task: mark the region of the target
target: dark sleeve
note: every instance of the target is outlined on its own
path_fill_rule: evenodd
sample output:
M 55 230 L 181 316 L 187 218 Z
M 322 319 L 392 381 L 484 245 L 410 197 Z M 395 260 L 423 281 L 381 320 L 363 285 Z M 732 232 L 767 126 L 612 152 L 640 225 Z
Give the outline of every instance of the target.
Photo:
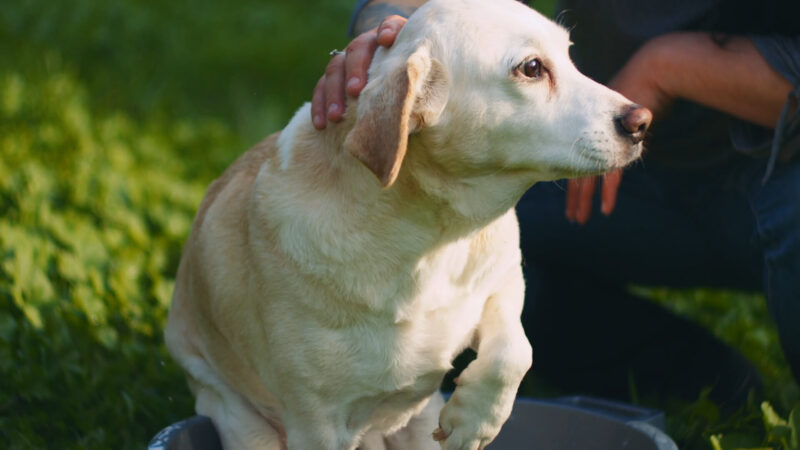
M 370 0 L 358 0 L 354 9 L 348 26 L 347 35 L 352 38 L 354 35 L 354 30 L 358 16 L 366 5 Z
M 347 33 L 348 37 L 353 38 L 355 33 L 355 28 L 357 21 L 359 15 L 366 5 L 371 0 L 358 0 L 355 6 L 348 26 Z M 393 13 L 407 17 L 407 14 L 400 10 Z M 530 0 L 519 0 L 526 4 L 530 5 Z
M 369 22 L 362 24 L 368 29 L 378 26 L 382 19 L 391 15 L 397 15 L 408 18 L 416 8 L 411 6 L 397 5 L 388 0 L 388 1 L 377 2 L 369 8 L 375 8 L 371 10 L 370 16 L 365 19 Z M 348 37 L 355 37 L 357 24 L 359 26 L 359 17 L 364 11 L 370 0 L 359 0 L 356 4 L 350 22 L 348 29 Z
M 765 173 L 764 182 L 768 179 L 777 161 L 787 161 L 800 153 L 800 116 L 798 100 L 800 96 L 800 36 L 750 36 L 757 48 L 767 61 L 775 70 L 789 81 L 792 87 L 784 105 L 775 130 L 762 127 L 739 120 L 735 121 L 730 131 L 732 141 L 734 146 L 738 151 L 755 156 L 769 155 L 767 172 Z M 794 104 L 795 110 L 791 111 Z

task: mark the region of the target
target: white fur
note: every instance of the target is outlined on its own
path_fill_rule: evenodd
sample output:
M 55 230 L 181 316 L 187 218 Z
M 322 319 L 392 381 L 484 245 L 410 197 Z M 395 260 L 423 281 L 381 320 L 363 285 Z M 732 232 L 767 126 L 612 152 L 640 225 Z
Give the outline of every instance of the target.
M 301 108 L 277 140 L 270 138 L 240 158 L 209 190 L 183 254 L 166 332 L 168 348 L 188 374 L 198 413 L 211 416 L 227 448 L 354 449 L 362 439 L 362 448 L 439 448 L 431 436 L 436 428 L 442 449 L 479 449 L 491 442 L 509 415 L 517 387 L 531 363 L 531 350 L 519 321 L 524 293 L 516 218 L 512 206 L 535 181 L 599 172 L 626 165 L 642 150 L 617 134 L 613 118 L 630 102 L 579 74 L 568 60 L 566 31 L 516 1 L 433 0 L 414 14 L 390 51 L 379 50 L 370 69 L 370 82 L 357 103 L 351 102 L 346 120 L 321 132 L 312 129 L 308 105 Z M 354 126 L 382 107 L 379 94 L 399 88 L 388 81 L 407 67 L 412 75 L 409 90 L 415 97 L 410 113 L 408 149 L 397 177 L 385 189 L 344 143 L 355 141 Z M 479 355 L 460 375 L 457 389 L 443 409 L 437 390 L 454 357 L 470 345 Z M 530 81 L 515 76 L 514 67 L 529 57 L 542 58 L 554 80 Z
M 280 168 L 283 172 L 288 169 L 291 163 L 292 150 L 294 145 L 294 141 L 293 139 L 297 132 L 298 127 L 302 126 L 303 120 L 299 117 L 295 117 L 295 120 L 290 121 L 278 138 L 277 144 L 280 162 Z

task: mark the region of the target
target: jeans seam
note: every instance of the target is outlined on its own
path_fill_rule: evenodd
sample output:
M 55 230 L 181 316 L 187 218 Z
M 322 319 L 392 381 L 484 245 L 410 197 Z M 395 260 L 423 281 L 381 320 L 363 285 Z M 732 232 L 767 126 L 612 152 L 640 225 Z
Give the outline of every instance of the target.
M 766 255 L 765 242 L 769 241 L 768 235 L 765 231 L 757 208 L 754 199 L 755 194 L 746 195 L 748 206 L 753 216 L 756 232 L 758 236 L 758 245 L 761 251 L 764 265 L 763 281 L 763 288 L 765 297 L 773 319 L 777 320 L 779 306 L 773 300 L 772 275 L 773 269 L 771 260 Z

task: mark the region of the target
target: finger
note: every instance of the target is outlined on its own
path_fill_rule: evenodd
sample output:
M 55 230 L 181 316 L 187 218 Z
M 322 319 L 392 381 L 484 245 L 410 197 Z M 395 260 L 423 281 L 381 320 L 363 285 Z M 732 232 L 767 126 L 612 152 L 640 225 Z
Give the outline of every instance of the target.
M 325 94 L 325 76 L 323 75 L 319 80 L 316 85 L 313 92 L 311 114 L 312 112 L 312 120 L 314 127 L 320 130 L 325 129 L 327 122 L 325 110 L 326 105 Z
M 377 30 L 377 41 L 379 45 L 386 47 L 390 47 L 394 42 L 397 36 L 407 21 L 407 19 L 398 15 L 392 15 L 383 19 Z
M 325 109 L 328 120 L 335 122 L 339 122 L 342 118 L 344 111 L 344 101 L 345 97 L 344 82 L 344 71 L 345 55 L 341 54 L 337 54 L 332 58 L 327 67 L 325 73 Z
M 406 19 L 401 16 L 393 15 L 385 18 L 379 26 L 362 34 L 351 42 L 347 47 L 345 68 L 346 76 L 346 93 L 353 96 L 357 96 L 366 84 L 369 66 L 373 58 L 378 44 L 388 48 L 393 44 L 399 31 L 406 24 Z
M 576 215 L 578 202 L 578 198 L 580 187 L 580 183 L 579 179 L 569 179 L 567 183 L 566 206 L 565 216 L 570 222 L 574 222 L 576 219 Z
M 607 216 L 614 210 L 618 194 L 618 189 L 621 182 L 622 172 L 621 168 L 607 173 L 604 177 L 601 192 L 601 212 Z
M 372 60 L 378 44 L 375 29 L 362 34 L 351 42 L 346 49 L 345 60 L 346 94 L 353 96 L 357 96 L 361 91 L 366 83 L 368 68 Z
M 595 191 L 596 177 L 589 177 L 582 179 L 581 183 L 576 216 L 576 221 L 581 225 L 585 224 L 589 219 L 591 212 L 593 195 Z

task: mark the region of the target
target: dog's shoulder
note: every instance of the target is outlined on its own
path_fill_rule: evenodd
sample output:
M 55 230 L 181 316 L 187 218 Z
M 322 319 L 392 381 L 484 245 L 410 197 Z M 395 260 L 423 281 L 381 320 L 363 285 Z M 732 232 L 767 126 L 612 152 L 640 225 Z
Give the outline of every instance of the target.
M 224 171 L 222 175 L 211 183 L 207 190 L 196 215 L 193 227 L 193 232 L 196 232 L 202 225 L 210 207 L 221 193 L 231 182 L 235 177 L 242 177 L 244 182 L 252 182 L 255 178 L 264 162 L 276 157 L 277 149 L 277 143 L 281 132 L 276 132 L 259 142 L 252 148 L 240 156 Z

